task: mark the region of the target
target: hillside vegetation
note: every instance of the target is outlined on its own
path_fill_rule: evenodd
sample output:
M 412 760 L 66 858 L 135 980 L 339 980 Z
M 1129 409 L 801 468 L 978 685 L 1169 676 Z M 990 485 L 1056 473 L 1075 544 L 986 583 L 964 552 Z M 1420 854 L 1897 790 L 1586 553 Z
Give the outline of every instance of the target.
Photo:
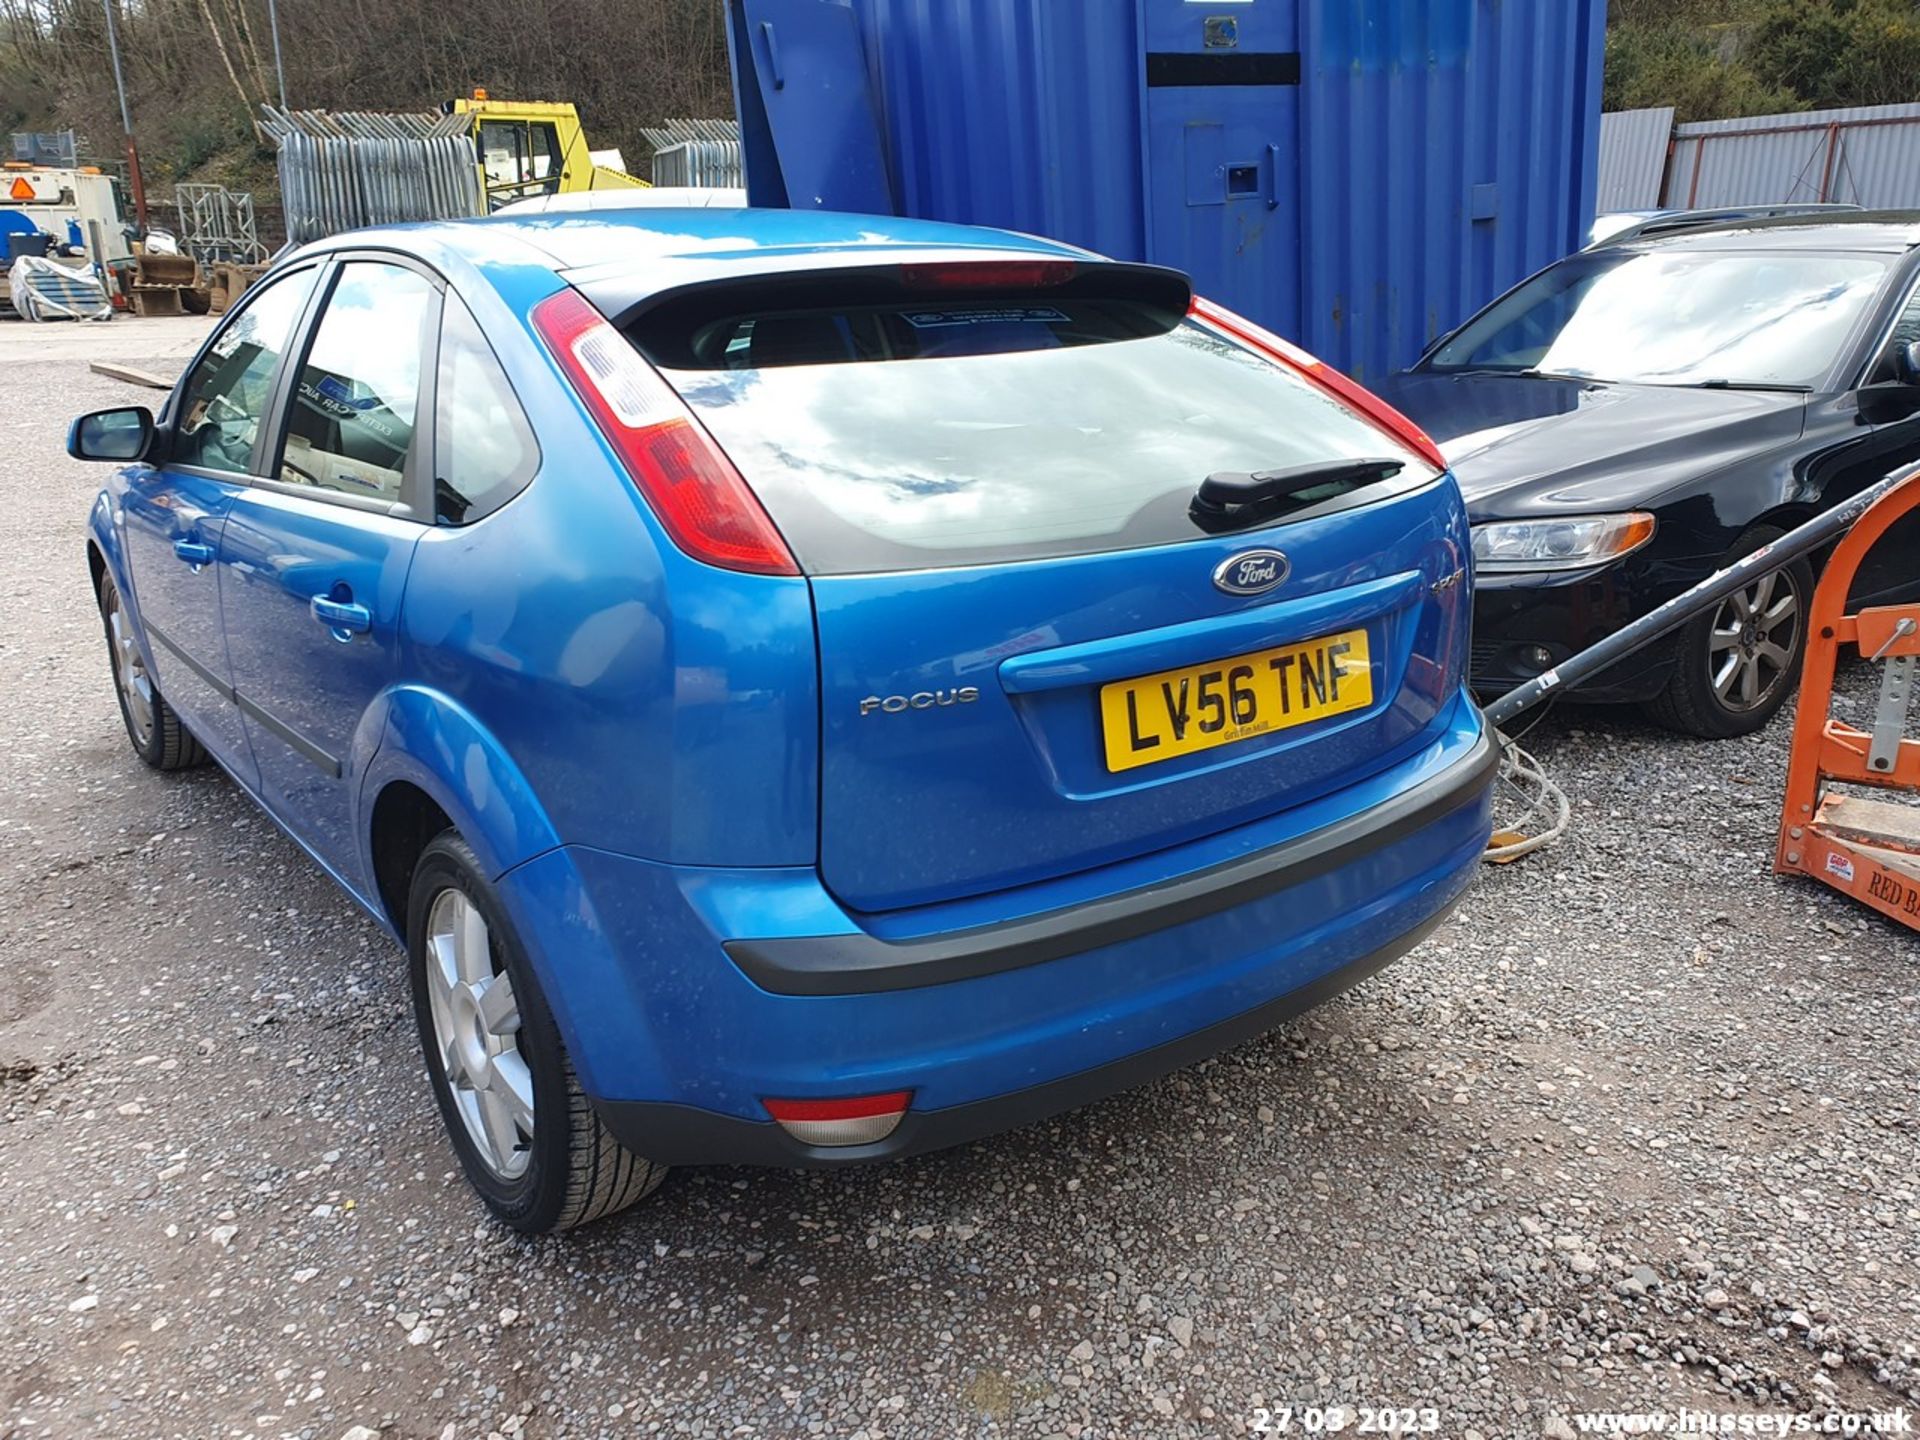
M 287 100 L 293 108 L 422 111 L 483 85 L 498 97 L 575 101 L 594 147 L 618 146 L 644 174 L 645 146 L 638 129 L 667 116 L 732 114 L 720 0 L 316 0 L 278 0 Z M 266 0 L 105 0 L 114 6 L 129 99 L 149 190 L 164 193 L 176 179 L 212 179 L 265 191 L 272 185 L 272 155 L 259 149 L 252 126 L 261 102 L 278 99 Z M 109 57 L 104 0 L 0 0 L 0 130 L 75 128 L 90 155 L 110 162 L 122 152 L 121 128 Z
M 633 167 L 645 168 L 639 127 L 668 116 L 730 114 L 721 0 L 279 0 L 287 95 L 295 108 L 426 110 L 480 85 L 501 97 L 574 100 L 593 145 L 621 147 Z M 0 129 L 77 129 L 90 156 L 111 163 L 121 152 L 119 116 L 106 43 L 105 4 L 115 7 L 131 105 L 150 191 L 163 198 L 175 179 L 211 179 L 256 190 L 264 204 L 273 200 L 272 157 L 258 146 L 252 127 L 260 101 L 278 98 L 265 0 L 0 0 Z M 1610 0 L 1605 95 L 1608 109 L 1672 104 L 1681 120 L 1920 99 L 1920 5 L 1914 0 Z
M 1797 110 L 1920 101 L 1920 6 L 1912 0 L 1610 0 L 1604 102 L 1607 110 L 1671 105 L 1680 122 Z

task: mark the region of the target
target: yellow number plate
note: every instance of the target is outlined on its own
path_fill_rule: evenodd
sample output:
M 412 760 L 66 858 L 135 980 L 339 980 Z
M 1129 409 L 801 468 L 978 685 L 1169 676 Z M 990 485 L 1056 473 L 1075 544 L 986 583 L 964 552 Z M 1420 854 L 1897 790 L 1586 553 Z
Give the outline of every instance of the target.
M 1100 695 L 1106 766 L 1111 773 L 1123 771 L 1363 708 L 1373 702 L 1368 632 L 1357 629 L 1308 641 L 1227 658 L 1201 666 L 1168 671 L 1104 685 Z

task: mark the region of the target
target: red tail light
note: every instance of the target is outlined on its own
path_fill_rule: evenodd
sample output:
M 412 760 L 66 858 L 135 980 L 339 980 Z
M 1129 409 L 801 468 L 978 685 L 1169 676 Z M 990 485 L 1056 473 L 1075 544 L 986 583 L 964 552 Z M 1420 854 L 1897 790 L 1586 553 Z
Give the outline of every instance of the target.
M 747 484 L 671 388 L 619 332 L 576 291 L 567 288 L 541 302 L 533 311 L 534 324 L 676 544 L 692 557 L 721 568 L 762 574 L 799 575 L 799 568 L 779 532 Z
M 874 1143 L 887 1137 L 897 1126 L 910 1105 L 911 1090 L 858 1097 L 827 1099 L 764 1099 L 761 1104 L 782 1128 L 804 1143 L 819 1145 L 853 1145 Z
M 1077 268 L 1075 262 L 1067 260 L 1045 261 L 963 261 L 901 266 L 902 283 L 911 288 L 947 290 L 961 289 L 1046 287 L 1065 283 L 1073 278 Z
M 1233 312 L 1196 296 L 1191 307 L 1192 316 L 1281 361 L 1340 402 L 1416 453 L 1437 469 L 1447 469 L 1447 462 L 1435 444 L 1421 428 L 1382 399 L 1302 349 Z

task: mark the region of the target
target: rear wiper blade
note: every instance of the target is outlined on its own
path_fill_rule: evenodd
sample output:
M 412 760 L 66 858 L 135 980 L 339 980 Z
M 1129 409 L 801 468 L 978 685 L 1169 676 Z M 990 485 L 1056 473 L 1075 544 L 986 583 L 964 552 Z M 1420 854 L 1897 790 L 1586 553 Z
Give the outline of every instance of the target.
M 1290 511 L 1313 505 L 1394 475 L 1405 468 L 1405 460 L 1388 457 L 1368 457 L 1314 463 L 1258 472 L 1217 472 L 1204 478 L 1190 502 L 1189 515 L 1200 528 L 1214 534 L 1264 523 Z

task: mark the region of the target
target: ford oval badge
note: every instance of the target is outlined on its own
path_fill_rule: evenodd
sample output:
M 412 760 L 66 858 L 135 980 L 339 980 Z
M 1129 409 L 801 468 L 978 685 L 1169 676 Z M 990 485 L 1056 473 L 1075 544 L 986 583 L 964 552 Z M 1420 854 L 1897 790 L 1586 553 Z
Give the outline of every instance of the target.
M 1256 549 L 1239 552 L 1215 567 L 1212 578 L 1215 587 L 1228 594 L 1247 596 L 1263 594 L 1276 588 L 1289 577 L 1291 566 L 1286 554 L 1274 549 Z

